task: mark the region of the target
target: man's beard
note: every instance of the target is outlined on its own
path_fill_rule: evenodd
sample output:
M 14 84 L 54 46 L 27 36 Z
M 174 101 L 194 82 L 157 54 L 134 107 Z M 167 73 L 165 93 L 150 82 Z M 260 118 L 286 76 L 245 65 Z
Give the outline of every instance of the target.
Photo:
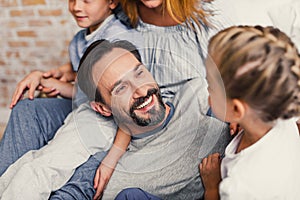
M 130 115 L 133 120 L 137 125 L 142 126 L 151 126 L 156 125 L 162 122 L 165 116 L 165 114 L 166 108 L 161 96 L 161 95 L 158 89 L 154 88 L 149 90 L 148 89 L 147 96 L 137 99 L 133 104 L 130 109 Z M 152 95 L 156 96 L 156 97 L 158 100 L 158 105 L 154 105 L 154 107 L 146 112 L 149 114 L 149 118 L 144 118 L 139 116 L 134 112 L 136 108 L 147 100 Z

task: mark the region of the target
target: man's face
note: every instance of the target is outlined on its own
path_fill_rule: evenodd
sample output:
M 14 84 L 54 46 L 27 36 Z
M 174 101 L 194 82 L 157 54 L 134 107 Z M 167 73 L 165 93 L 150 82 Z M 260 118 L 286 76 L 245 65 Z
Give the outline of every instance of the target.
M 159 89 L 157 84 L 147 69 L 129 52 L 123 49 L 115 48 L 94 65 L 94 81 L 98 82 L 98 87 L 108 108 L 110 109 L 119 127 L 131 130 L 131 126 L 148 127 L 154 128 L 164 121 L 165 113 L 165 106 L 160 95 Z M 96 70 L 99 68 L 105 68 L 105 70 Z M 96 79 L 95 80 L 95 76 L 100 78 Z

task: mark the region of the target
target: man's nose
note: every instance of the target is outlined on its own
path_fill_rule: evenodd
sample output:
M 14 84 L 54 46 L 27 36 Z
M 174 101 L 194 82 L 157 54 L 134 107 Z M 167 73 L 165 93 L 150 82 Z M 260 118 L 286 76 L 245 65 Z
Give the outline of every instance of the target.
M 147 96 L 147 91 L 148 93 L 147 87 L 139 86 L 140 87 L 135 87 L 133 94 L 133 98 L 137 99 L 138 98 Z

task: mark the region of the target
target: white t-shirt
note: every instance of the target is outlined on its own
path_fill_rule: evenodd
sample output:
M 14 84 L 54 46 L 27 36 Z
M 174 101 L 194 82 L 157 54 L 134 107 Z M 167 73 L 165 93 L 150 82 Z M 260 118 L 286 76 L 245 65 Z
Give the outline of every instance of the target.
M 300 199 L 300 139 L 297 127 L 294 119 L 288 120 L 280 120 L 267 134 L 254 144 L 238 153 L 236 153 L 243 132 L 239 133 L 231 142 L 227 147 L 225 153 L 225 157 L 222 161 L 221 167 L 222 181 L 219 186 L 221 199 L 239 200 L 252 199 L 273 200 L 277 199 L 284 200 L 293 200 Z

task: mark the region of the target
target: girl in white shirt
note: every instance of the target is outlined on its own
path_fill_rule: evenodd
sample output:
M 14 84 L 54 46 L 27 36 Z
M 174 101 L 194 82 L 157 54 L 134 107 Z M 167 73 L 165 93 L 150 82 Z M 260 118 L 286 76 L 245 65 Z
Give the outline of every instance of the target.
M 300 199 L 300 139 L 298 130 L 295 122 L 300 115 L 300 58 L 296 47 L 284 33 L 272 27 L 246 26 L 240 27 L 234 26 L 220 32 L 211 39 L 209 46 L 209 55 L 206 62 L 208 83 L 209 83 L 210 102 L 213 112 L 218 118 L 231 123 L 238 123 L 244 129 L 236 135 L 225 151 L 225 157 L 221 162 L 219 153 L 203 159 L 199 167 L 205 190 L 205 199 L 264 199 Z

